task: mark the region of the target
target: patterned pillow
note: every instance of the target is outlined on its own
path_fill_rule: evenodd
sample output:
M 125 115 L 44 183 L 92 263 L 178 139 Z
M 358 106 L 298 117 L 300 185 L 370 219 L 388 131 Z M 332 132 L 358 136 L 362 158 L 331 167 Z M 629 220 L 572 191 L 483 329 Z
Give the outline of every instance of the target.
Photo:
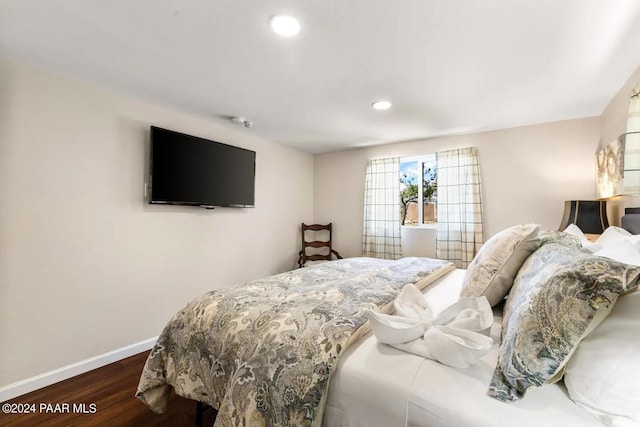
M 542 246 L 549 243 L 555 243 L 572 248 L 577 249 L 582 248 L 582 242 L 579 238 L 574 235 L 564 232 L 557 231 L 551 230 L 543 230 L 545 231 L 540 231 L 539 235 Z
M 485 296 L 491 305 L 495 306 L 505 297 L 512 285 L 515 277 L 525 259 L 540 246 L 540 240 L 538 234 L 540 227 L 536 224 L 514 226 L 500 232 L 489 239 L 482 247 L 476 256 L 468 266 L 463 282 L 463 288 L 461 292 L 461 297 L 476 297 Z
M 523 397 L 528 388 L 556 381 L 561 377 L 566 364 L 582 339 L 596 327 L 610 312 L 619 295 L 638 287 L 640 279 L 640 268 L 593 255 L 585 251 L 556 243 L 549 243 L 534 252 L 523 264 L 517 276 L 505 306 L 502 341 L 498 360 L 488 393 L 492 397 L 502 401 L 513 401 Z

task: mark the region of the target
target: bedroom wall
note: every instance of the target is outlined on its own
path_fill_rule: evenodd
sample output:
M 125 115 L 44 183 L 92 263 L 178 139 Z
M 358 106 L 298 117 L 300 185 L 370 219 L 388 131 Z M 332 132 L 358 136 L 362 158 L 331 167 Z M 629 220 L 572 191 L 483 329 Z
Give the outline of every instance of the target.
M 0 60 L 0 387 L 157 336 L 168 319 L 188 301 L 206 291 L 294 268 L 299 244 L 299 224 L 313 219 L 313 156 L 198 118 L 143 102 L 84 83 L 50 74 L 15 62 Z M 151 206 L 144 201 L 143 186 L 148 169 L 149 125 L 153 124 L 257 151 L 256 209 L 218 209 L 211 211 L 187 207 Z
M 364 177 L 368 159 L 385 157 L 421 155 L 443 150 L 471 146 L 478 147 L 483 188 L 485 240 L 501 230 L 515 224 L 536 222 L 549 229 L 557 229 L 563 214 L 563 200 L 595 197 L 595 171 L 594 156 L 599 144 L 600 125 L 598 116 L 474 134 L 420 140 L 325 154 L 315 156 L 314 178 L 314 221 L 334 223 L 334 247 L 344 256 L 357 256 L 361 255 Z M 403 229 L 403 239 L 410 239 L 410 250 L 403 252 L 406 256 L 435 254 L 435 230 L 419 230 Z

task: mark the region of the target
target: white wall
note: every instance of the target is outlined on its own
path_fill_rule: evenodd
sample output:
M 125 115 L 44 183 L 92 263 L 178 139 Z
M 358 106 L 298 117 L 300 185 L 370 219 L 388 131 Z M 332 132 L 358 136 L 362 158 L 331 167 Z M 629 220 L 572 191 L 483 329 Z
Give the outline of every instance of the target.
M 315 156 L 314 203 L 314 221 L 334 223 L 334 247 L 344 256 L 361 256 L 364 176 L 368 160 L 374 158 L 428 154 L 441 150 L 471 146 L 478 147 L 483 188 L 485 240 L 501 230 L 515 224 L 535 222 L 548 229 L 557 229 L 562 217 L 564 200 L 595 197 L 595 166 L 594 158 L 599 142 L 600 125 L 598 117 L 594 117 L 466 135 L 430 139 L 324 154 Z M 406 230 L 403 233 L 423 233 L 412 237 L 412 248 L 404 255 L 418 255 L 415 241 L 423 239 L 429 251 L 433 248 L 433 232 Z
M 159 335 L 166 321 L 191 299 L 208 290 L 233 285 L 294 267 L 299 244 L 299 223 L 313 221 L 313 156 L 229 129 L 209 121 L 141 102 L 83 83 L 45 73 L 14 62 L 0 61 L 0 387 L 14 382 Z M 218 209 L 211 211 L 188 207 L 150 206 L 143 199 L 143 186 L 148 168 L 148 128 L 152 124 L 257 151 L 256 209 Z

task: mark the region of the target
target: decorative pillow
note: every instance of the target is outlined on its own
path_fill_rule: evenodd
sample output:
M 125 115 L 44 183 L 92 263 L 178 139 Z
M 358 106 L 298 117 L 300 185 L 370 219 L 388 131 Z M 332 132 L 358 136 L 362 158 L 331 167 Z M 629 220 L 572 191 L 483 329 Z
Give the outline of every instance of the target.
M 580 249 L 582 246 L 582 241 L 577 237 L 573 235 L 563 232 L 551 230 L 544 230 L 539 233 L 541 244 L 541 246 L 551 243 L 555 243 L 564 246 L 575 249 Z
M 640 339 L 640 289 L 619 298 L 610 314 L 605 321 L 583 340 L 566 366 L 564 381 L 570 396 L 574 401 L 597 418 L 604 424 L 611 427 L 623 425 L 631 420 L 640 424 Z M 604 256 L 635 265 L 640 265 L 640 252 L 627 240 L 614 247 L 609 247 L 601 251 Z
M 461 292 L 461 297 L 476 297 L 485 296 L 493 307 L 497 305 L 507 294 L 520 267 L 526 258 L 541 245 L 538 235 L 540 227 L 536 224 L 514 226 L 500 232 L 489 239 L 481 248 L 477 255 L 468 266 L 463 282 L 463 288 Z
M 590 254 L 585 251 L 551 243 L 544 245 L 528 258 L 519 271 L 505 306 L 502 341 L 497 364 L 489 389 L 490 396 L 502 401 L 513 401 L 523 397 L 528 388 L 556 381 L 561 377 L 564 367 L 582 339 L 592 331 L 610 312 L 619 295 L 638 287 L 640 279 L 640 268 Z

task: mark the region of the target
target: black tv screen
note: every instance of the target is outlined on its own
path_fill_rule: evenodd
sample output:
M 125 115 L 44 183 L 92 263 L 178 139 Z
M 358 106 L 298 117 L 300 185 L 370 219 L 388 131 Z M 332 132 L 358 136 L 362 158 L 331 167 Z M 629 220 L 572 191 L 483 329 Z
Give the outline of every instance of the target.
M 254 207 L 255 171 L 256 152 L 169 130 L 151 126 L 150 204 L 172 204 L 208 207 Z

